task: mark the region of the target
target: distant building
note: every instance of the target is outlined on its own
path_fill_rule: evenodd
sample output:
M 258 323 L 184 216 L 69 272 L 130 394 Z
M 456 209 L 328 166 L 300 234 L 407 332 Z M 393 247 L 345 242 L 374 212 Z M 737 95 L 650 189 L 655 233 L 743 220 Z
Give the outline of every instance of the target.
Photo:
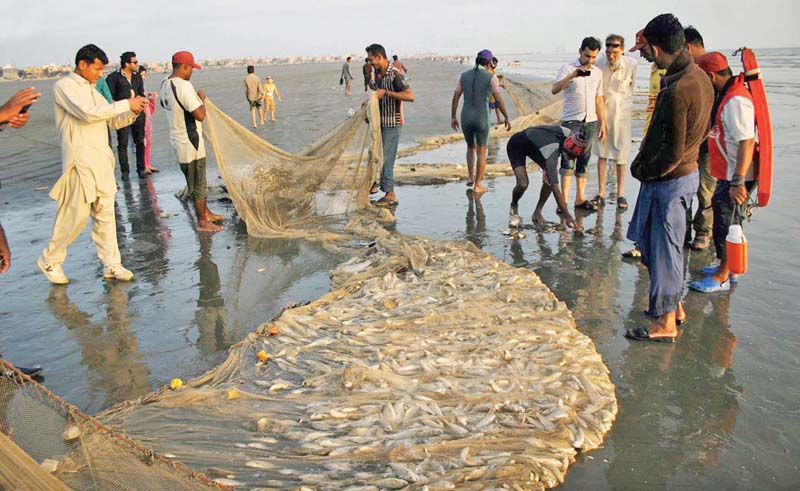
M 7 80 L 17 80 L 21 77 L 19 71 L 17 68 L 10 65 L 7 65 L 2 68 L 2 79 Z

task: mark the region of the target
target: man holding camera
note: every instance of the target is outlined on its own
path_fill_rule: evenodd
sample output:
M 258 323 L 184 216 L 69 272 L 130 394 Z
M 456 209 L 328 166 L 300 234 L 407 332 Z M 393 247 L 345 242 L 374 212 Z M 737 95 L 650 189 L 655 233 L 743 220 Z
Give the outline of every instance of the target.
M 579 52 L 579 58 L 572 62 L 561 66 L 551 90 L 553 95 L 564 92 L 564 103 L 560 125 L 567 128 L 574 133 L 582 133 L 584 138 L 589 143 L 585 153 L 576 159 L 565 154 L 562 158 L 562 180 L 561 184 L 562 194 L 567 198 L 571 181 L 571 176 L 575 174 L 577 187 L 575 202 L 575 208 L 596 211 L 598 207 L 585 198 L 586 174 L 592 148 L 597 140 L 604 140 L 606 131 L 603 90 L 603 76 L 601 70 L 593 66 L 601 49 L 600 41 L 592 36 L 583 39 Z

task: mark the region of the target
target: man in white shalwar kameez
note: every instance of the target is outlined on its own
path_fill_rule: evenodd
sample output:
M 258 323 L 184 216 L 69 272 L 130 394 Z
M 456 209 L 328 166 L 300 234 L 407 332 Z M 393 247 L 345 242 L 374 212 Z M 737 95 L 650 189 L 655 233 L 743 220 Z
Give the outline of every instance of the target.
M 122 266 L 117 240 L 114 210 L 116 187 L 114 172 L 115 159 L 108 142 L 108 128 L 117 129 L 130 125 L 144 108 L 147 99 L 140 97 L 110 103 L 94 88 L 108 60 L 104 52 L 91 43 L 77 52 L 75 71 L 54 85 L 55 119 L 61 140 L 63 173 L 52 189 L 49 196 L 58 202 L 51 240 L 37 261 L 37 265 L 52 283 L 65 284 L 69 282 L 61 267 L 67 255 L 67 248 L 84 229 L 90 216 L 94 219 L 92 238 L 96 245 L 98 256 L 104 267 L 103 274 L 104 278 L 131 281 L 134 274 Z
M 628 204 L 624 194 L 624 184 L 625 170 L 631 146 L 631 134 L 633 95 L 636 73 L 636 63 L 634 59 L 624 56 L 624 37 L 612 33 L 605 39 L 606 53 L 595 65 L 602 70 L 607 133 L 605 139 L 598 142 L 598 195 L 592 201 L 599 206 L 605 205 L 606 189 L 606 178 L 609 161 L 616 166 L 617 186 L 617 206 L 621 209 L 627 209 Z

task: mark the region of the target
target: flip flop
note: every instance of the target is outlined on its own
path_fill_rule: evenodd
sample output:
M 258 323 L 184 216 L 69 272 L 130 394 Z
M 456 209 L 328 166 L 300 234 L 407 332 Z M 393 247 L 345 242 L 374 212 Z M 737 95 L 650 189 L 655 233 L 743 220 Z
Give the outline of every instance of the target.
M 396 206 L 400 203 L 397 201 L 393 200 L 383 197 L 373 202 L 373 205 L 377 207 L 382 207 L 387 208 Z
M 623 252 L 621 255 L 624 258 L 641 258 L 642 256 L 640 249 L 638 247 L 634 247 L 634 248 L 628 251 Z
M 628 209 L 629 205 L 625 197 L 619 197 L 617 200 L 617 206 L 618 208 L 623 210 Z
M 590 211 L 596 211 L 598 210 L 598 206 L 590 201 L 588 200 L 579 204 L 575 204 L 575 208 Z
M 664 343 L 675 343 L 675 337 L 651 337 L 649 331 L 648 327 L 639 327 L 632 330 L 626 331 L 625 337 L 632 340 L 641 341 Z
M 731 286 L 731 281 L 717 282 L 712 276 L 708 276 L 701 280 L 692 282 L 688 285 L 690 289 L 703 293 L 714 293 L 718 292 L 729 291 Z

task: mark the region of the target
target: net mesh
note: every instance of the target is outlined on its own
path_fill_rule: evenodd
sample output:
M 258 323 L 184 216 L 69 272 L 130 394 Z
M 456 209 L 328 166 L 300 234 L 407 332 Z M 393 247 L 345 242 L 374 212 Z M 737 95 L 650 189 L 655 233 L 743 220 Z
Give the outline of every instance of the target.
M 289 154 L 256 137 L 207 101 L 208 135 L 231 198 L 252 235 L 344 239 L 327 245 L 353 257 L 332 271 L 332 291 L 310 304 L 291 307 L 232 347 L 225 363 L 176 389 L 166 388 L 89 417 L 15 372 L 0 385 L 1 424 L 4 431 L 38 462 L 46 461 L 56 477 L 74 489 L 198 489 L 209 486 L 259 489 L 345 490 L 412 489 L 541 489 L 559 485 L 578 451 L 598 448 L 617 415 L 617 399 L 608 371 L 591 340 L 576 329 L 571 313 L 531 271 L 512 267 L 467 243 L 436 241 L 387 232 L 368 215 L 354 214 L 347 223 L 341 216 L 367 208 L 369 188 L 381 167 L 377 101 L 373 98 L 321 140 L 297 154 Z M 539 87 L 505 83 L 520 114 L 513 128 L 553 121 L 559 107 Z M 447 142 L 421 141 L 411 151 Z
M 156 454 L 152 448 L 118 433 L 77 409 L 18 371 L 4 360 L 0 360 L 3 375 L 0 379 L 0 429 L 15 444 L 42 466 L 34 468 L 28 476 L 19 478 L 23 484 L 38 472 L 51 474 L 63 484 L 74 490 L 122 491 L 148 489 L 171 490 L 226 489 L 200 473 L 195 472 L 168 458 Z M 6 443 L 2 451 L 4 459 L 13 459 L 14 454 Z

